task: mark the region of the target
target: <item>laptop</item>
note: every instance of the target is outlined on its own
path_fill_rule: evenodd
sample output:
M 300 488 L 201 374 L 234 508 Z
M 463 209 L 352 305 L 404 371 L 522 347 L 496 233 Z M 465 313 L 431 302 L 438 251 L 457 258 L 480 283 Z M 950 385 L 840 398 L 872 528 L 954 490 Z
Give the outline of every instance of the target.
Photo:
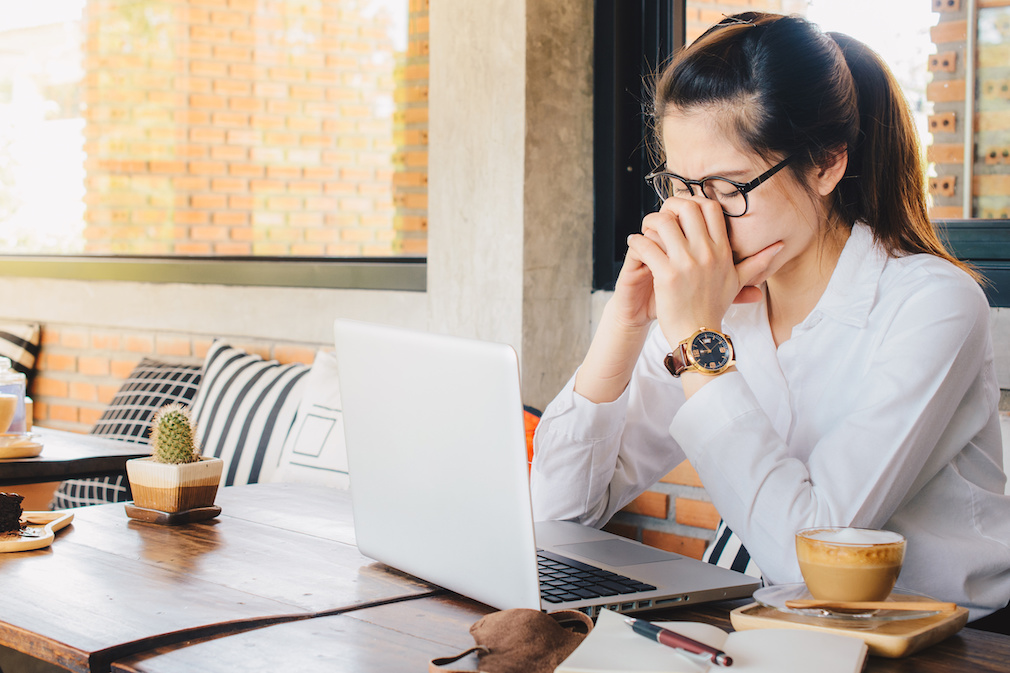
M 669 606 L 748 596 L 760 585 L 755 578 L 569 521 L 533 522 L 518 359 L 514 350 L 507 345 L 340 319 L 335 321 L 335 340 L 356 540 L 362 555 L 498 609 L 529 608 L 541 610 L 578 609 L 595 618 L 601 608 L 627 613 Z

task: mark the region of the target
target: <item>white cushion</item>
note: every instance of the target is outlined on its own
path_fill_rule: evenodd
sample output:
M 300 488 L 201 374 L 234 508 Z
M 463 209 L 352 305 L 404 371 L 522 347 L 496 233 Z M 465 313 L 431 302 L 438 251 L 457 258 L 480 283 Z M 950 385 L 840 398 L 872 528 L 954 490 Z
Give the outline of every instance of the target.
M 280 466 L 275 480 L 318 484 L 342 488 L 348 488 L 348 471 L 343 428 L 342 409 L 335 356 L 331 353 L 319 351 L 306 378 L 306 386 L 296 417 L 294 425 L 283 447 Z
M 226 486 L 271 481 L 277 468 L 285 439 L 292 426 L 303 391 L 309 366 L 298 363 L 282 365 L 275 360 L 265 361 L 258 355 L 248 353 L 216 340 L 205 357 L 202 379 L 192 409 L 197 428 L 197 435 L 202 455 L 221 457 L 225 463 L 221 485 Z

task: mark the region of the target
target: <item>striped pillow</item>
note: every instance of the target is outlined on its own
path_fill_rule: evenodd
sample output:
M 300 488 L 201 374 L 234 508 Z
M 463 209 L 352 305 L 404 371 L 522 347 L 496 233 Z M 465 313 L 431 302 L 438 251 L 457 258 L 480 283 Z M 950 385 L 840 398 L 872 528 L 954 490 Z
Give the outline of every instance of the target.
M 204 362 L 202 381 L 192 408 L 197 427 L 197 435 L 202 455 L 221 457 L 225 463 L 222 486 L 270 481 L 278 466 L 284 442 L 292 426 L 303 392 L 308 366 L 298 363 L 282 365 L 275 360 L 265 361 L 258 355 L 248 353 L 218 340 L 213 343 Z
M 702 559 L 711 564 L 737 571 L 759 579 L 763 579 L 762 573 L 747 551 L 739 537 L 729 528 L 724 521 L 720 520 L 713 542 L 708 546 Z
M 26 374 L 27 384 L 30 390 L 35 369 L 35 363 L 40 351 L 40 344 L 41 328 L 39 324 L 4 323 L 0 325 L 0 356 L 7 357 L 11 360 L 14 370 Z
M 169 403 L 178 402 L 188 406 L 195 397 L 201 377 L 202 365 L 167 363 L 145 358 L 132 371 L 92 429 L 91 434 L 118 440 L 148 444 L 152 419 L 157 410 Z M 90 478 L 66 480 L 55 491 L 52 509 L 62 509 L 114 502 L 125 502 L 133 499 L 128 480 L 124 473 Z

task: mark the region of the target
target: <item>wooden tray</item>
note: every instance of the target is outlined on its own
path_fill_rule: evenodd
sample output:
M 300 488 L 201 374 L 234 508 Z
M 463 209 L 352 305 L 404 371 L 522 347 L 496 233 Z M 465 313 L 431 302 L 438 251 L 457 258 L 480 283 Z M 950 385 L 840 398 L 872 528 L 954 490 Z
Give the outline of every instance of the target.
M 869 654 L 889 658 L 899 658 L 911 655 L 956 633 L 968 622 L 968 610 L 962 606 L 953 612 L 941 613 L 919 619 L 901 620 L 865 625 L 853 625 L 849 623 L 835 623 L 823 618 L 792 614 L 754 603 L 737 608 L 730 613 L 731 622 L 735 630 L 770 628 L 787 628 L 819 631 L 859 637 L 867 644 Z
M 55 538 L 55 532 L 63 528 L 73 520 L 74 513 L 66 511 L 25 511 L 21 518 L 23 527 L 20 534 L 14 533 L 0 536 L 0 552 L 13 552 L 33 550 L 48 547 Z

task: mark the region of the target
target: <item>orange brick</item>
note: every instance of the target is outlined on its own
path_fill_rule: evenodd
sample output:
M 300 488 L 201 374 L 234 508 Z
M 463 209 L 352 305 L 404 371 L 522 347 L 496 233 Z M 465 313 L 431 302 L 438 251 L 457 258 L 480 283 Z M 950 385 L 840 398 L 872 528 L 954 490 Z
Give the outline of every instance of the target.
M 965 80 L 935 80 L 927 84 L 927 99 L 933 102 L 956 102 L 965 100 Z
M 69 354 L 48 352 L 43 349 L 40 365 L 40 369 L 48 371 L 59 372 L 75 372 L 77 369 L 77 361 L 75 356 Z
M 78 358 L 78 372 L 85 375 L 92 376 L 107 376 L 110 372 L 110 362 L 108 358 L 95 356 L 83 356 Z
M 61 335 L 60 344 L 68 348 L 83 349 L 87 348 L 88 339 L 85 331 L 74 329 L 64 329 Z
M 42 401 L 36 399 L 34 402 L 33 409 L 34 423 L 48 419 L 48 404 Z
M 125 344 L 126 350 L 130 352 L 149 354 L 153 354 L 154 350 L 154 338 L 149 336 L 130 335 L 126 337 Z
M 951 163 L 962 164 L 964 157 L 964 145 L 960 143 L 934 143 L 927 148 L 927 161 L 939 163 Z
M 97 386 L 91 383 L 83 381 L 71 381 L 69 387 L 69 393 L 70 397 L 76 400 L 89 401 L 98 401 L 98 391 Z
M 930 28 L 931 41 L 937 44 L 951 42 L 964 42 L 967 37 L 967 20 L 955 20 L 953 21 L 942 21 L 936 25 Z
M 120 348 L 121 340 L 118 334 L 106 332 L 93 332 L 91 338 L 91 348 L 98 350 L 117 350 Z
M 206 226 L 202 227 L 196 227 L 192 228 L 190 238 L 194 241 L 219 241 L 228 239 L 228 232 L 227 228 L 220 226 Z
M 191 161 L 189 164 L 189 171 L 193 173 L 206 175 L 213 174 L 222 175 L 226 174 L 226 163 L 218 161 Z
M 701 559 L 708 543 L 702 539 L 645 529 L 642 533 L 642 543 L 696 559 Z
M 210 348 L 213 344 L 213 339 L 193 339 L 192 343 L 193 353 L 196 356 L 200 358 L 205 358 Z
M 198 211 L 180 211 L 176 210 L 173 215 L 173 223 L 185 225 L 198 225 L 206 223 L 208 221 L 209 217 L 207 213 Z
M 121 386 L 115 385 L 97 385 L 98 393 L 98 402 L 104 405 L 108 405 L 113 399 Z M 113 372 L 115 375 L 115 367 L 113 367 Z
M 274 347 L 273 358 L 284 364 L 293 363 L 301 363 L 310 365 L 313 363 L 317 349 L 309 347 L 288 345 L 278 345 Z
M 679 523 L 690 526 L 715 530 L 721 518 L 716 509 L 710 502 L 684 498 L 676 498 L 674 503 L 675 519 Z
M 178 337 L 158 336 L 156 339 L 156 353 L 160 355 L 188 356 L 192 354 L 191 343 L 188 338 Z
M 47 419 L 65 422 L 77 423 L 79 419 L 78 407 L 64 404 L 49 404 L 47 410 Z
M 214 209 L 225 208 L 227 204 L 227 196 L 222 194 L 196 194 L 191 197 L 190 202 L 192 207 L 198 209 Z
M 52 378 L 44 374 L 40 374 L 35 377 L 33 384 L 33 392 L 35 396 L 42 397 L 67 397 L 69 389 L 68 382 Z
M 94 426 L 96 422 L 100 419 L 104 409 L 100 408 L 86 407 L 82 407 L 78 409 L 79 421 L 89 426 Z
M 653 491 L 647 491 L 636 498 L 623 509 L 624 512 L 664 519 L 666 518 L 669 506 L 669 495 Z
M 212 217 L 212 221 L 214 225 L 225 227 L 241 227 L 249 223 L 249 214 L 242 212 L 223 212 L 219 213 L 214 213 Z

